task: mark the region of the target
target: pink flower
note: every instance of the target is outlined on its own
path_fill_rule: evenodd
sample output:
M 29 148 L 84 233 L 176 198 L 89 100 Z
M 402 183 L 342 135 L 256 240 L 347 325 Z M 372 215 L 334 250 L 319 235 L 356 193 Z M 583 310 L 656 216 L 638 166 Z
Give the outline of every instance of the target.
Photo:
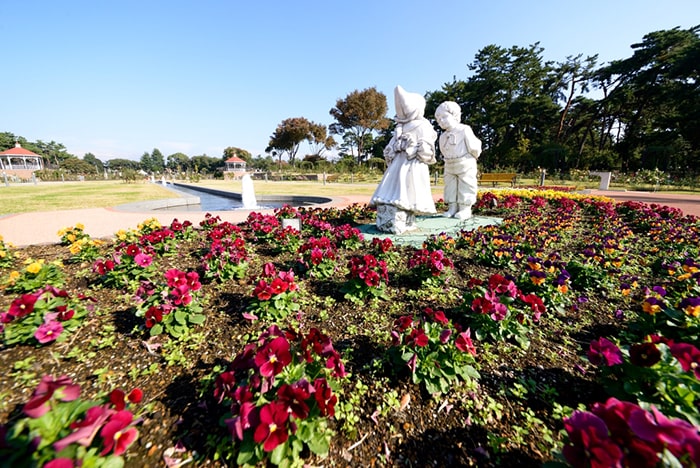
M 91 445 L 94 438 L 98 431 L 114 412 L 114 410 L 110 409 L 105 405 L 98 405 L 88 409 L 83 420 L 72 423 L 70 428 L 75 431 L 53 444 L 54 449 L 58 452 L 62 451 L 66 447 L 73 443 L 77 443 L 86 447 Z
M 612 366 L 622 364 L 622 352 L 616 345 L 609 340 L 601 336 L 598 340 L 595 340 L 590 343 L 587 355 L 589 362 L 594 365 L 599 366 L 605 361 L 607 366 Z
M 145 268 L 146 267 L 150 266 L 152 263 L 152 257 L 142 252 L 139 252 L 134 258 L 134 262 L 141 267 Z
M 257 443 L 263 443 L 263 449 L 269 453 L 282 443 L 287 441 L 289 435 L 287 426 L 288 418 L 288 413 L 284 404 L 277 402 L 272 402 L 262 407 L 260 411 L 260 422 L 254 433 L 254 441 Z
M 103 438 L 103 444 L 104 448 L 100 454 L 102 457 L 113 450 L 114 455 L 120 455 L 124 453 L 131 444 L 135 441 L 138 436 L 138 431 L 132 426 L 134 422 L 132 413 L 128 411 L 125 410 L 114 413 L 99 433 Z
M 442 330 L 439 337 L 440 341 L 442 344 L 446 344 L 448 342 L 452 332 L 450 329 L 445 329 L 443 330 Z
M 43 465 L 44 468 L 75 468 L 74 460 L 67 458 L 58 458 L 53 460 L 52 460 Z
M 177 269 L 169 269 L 164 275 L 167 281 L 168 287 L 173 288 L 184 285 L 187 285 L 187 280 L 186 273 Z
M 231 434 L 239 440 L 242 441 L 244 437 L 244 432 L 252 427 L 256 426 L 260 423 L 257 420 L 257 413 L 254 411 L 256 407 L 252 402 L 246 401 L 241 404 L 239 410 L 238 414 L 235 418 L 227 419 L 225 422 Z
M 697 379 L 700 379 L 700 350 L 691 344 L 687 343 L 675 343 L 670 346 L 670 351 L 674 358 L 678 360 L 685 372 L 693 371 Z
M 27 416 L 34 418 L 38 418 L 47 412 L 50 408 L 48 401 L 56 394 L 57 398 L 62 401 L 72 401 L 78 398 L 80 394 L 80 389 L 79 385 L 73 384 L 69 377 L 64 375 L 54 380 L 53 376 L 44 376 L 34 392 L 32 397 L 28 403 L 24 406 L 23 411 Z
M 42 323 L 37 329 L 34 334 L 35 339 L 41 344 L 45 344 L 56 340 L 61 334 L 63 330 L 63 325 L 58 321 L 53 320 L 48 322 Z

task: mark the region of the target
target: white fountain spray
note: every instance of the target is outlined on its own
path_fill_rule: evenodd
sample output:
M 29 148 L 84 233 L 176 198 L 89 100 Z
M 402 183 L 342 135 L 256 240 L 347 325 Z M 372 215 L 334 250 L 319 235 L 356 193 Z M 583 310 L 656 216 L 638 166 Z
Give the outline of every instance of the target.
M 256 198 L 252 179 L 249 174 L 245 174 L 242 178 L 242 204 L 244 209 L 254 209 L 258 207 Z

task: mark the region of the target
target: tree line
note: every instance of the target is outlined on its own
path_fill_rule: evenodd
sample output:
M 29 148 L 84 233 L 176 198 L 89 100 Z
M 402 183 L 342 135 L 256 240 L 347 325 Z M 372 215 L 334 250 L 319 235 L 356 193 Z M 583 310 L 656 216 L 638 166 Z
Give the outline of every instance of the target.
M 467 66 L 467 76 L 459 80 L 456 76 L 439 89 L 426 92 L 426 117 L 434 121 L 434 111 L 441 102 L 451 99 L 460 105 L 464 122 L 470 124 L 485 147 L 479 162 L 484 170 L 504 169 L 530 172 L 538 168 L 565 173 L 574 170 L 616 170 L 627 172 L 656 169 L 670 173 L 697 174 L 700 167 L 700 29 L 699 25 L 688 29 L 676 28 L 649 33 L 638 43 L 631 45 L 633 52 L 630 57 L 599 65 L 597 56 L 570 55 L 562 62 L 545 61 L 539 43 L 526 47 L 489 45 L 481 49 Z M 244 159 L 252 169 L 267 170 L 281 169 L 283 164 L 331 167 L 326 154 L 335 149 L 339 157 L 333 164 L 338 168 L 352 168 L 381 160 L 383 149 L 392 134 L 393 122 L 387 116 L 388 108 L 386 96 L 373 87 L 354 91 L 339 99 L 329 113 L 335 121 L 327 126 L 299 116 L 283 120 L 272 133 L 264 155 L 254 157 L 244 149 L 228 146 L 221 157 L 199 156 L 190 157 L 180 152 L 165 157 L 157 148 L 144 153 L 139 160 L 113 159 L 103 162 L 89 152 L 81 159 L 68 153 L 61 143 L 29 142 L 10 133 L 0 133 L 0 150 L 12 147 L 17 139 L 26 148 L 43 156 L 48 166 L 79 173 L 131 170 L 154 174 L 166 172 L 215 174 L 223 168 L 223 161 L 234 155 Z M 300 159 L 298 153 L 303 142 L 308 142 L 311 152 Z

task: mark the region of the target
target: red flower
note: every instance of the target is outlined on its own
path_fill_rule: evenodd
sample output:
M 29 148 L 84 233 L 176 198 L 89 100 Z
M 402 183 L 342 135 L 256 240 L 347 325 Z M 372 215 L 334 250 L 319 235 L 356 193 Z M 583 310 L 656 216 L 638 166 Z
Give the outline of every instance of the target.
M 489 288 L 499 294 L 506 294 L 512 297 L 517 297 L 517 286 L 513 282 L 498 274 L 494 274 L 488 280 L 489 284 Z
M 124 453 L 131 444 L 135 441 L 138 436 L 138 432 L 134 427 L 130 427 L 133 423 L 133 414 L 125 409 L 114 414 L 100 432 L 100 434 L 103 438 L 103 444 L 104 448 L 100 454 L 102 457 L 113 450 L 114 455 L 120 455 Z
M 459 350 L 463 352 L 467 352 L 475 356 L 476 354 L 476 350 L 471 339 L 471 333 L 469 328 L 464 332 L 460 333 L 457 337 L 455 341 L 455 347 Z
M 255 364 L 260 368 L 260 374 L 266 377 L 270 377 L 279 374 L 284 367 L 291 362 L 290 344 L 285 337 L 277 337 L 260 348 L 255 357 Z
M 395 327 L 397 328 L 399 332 L 403 332 L 413 325 L 413 320 L 411 316 L 403 316 L 396 319 L 395 323 Z
M 253 292 L 253 294 L 257 299 L 262 301 L 269 300 L 272 296 L 272 291 L 268 284 L 263 280 L 259 280 L 257 285 Z
M 278 389 L 277 394 L 279 399 L 278 401 L 282 403 L 287 407 L 289 412 L 297 418 L 304 419 L 309 416 L 309 408 L 306 401 L 311 395 L 310 386 L 307 380 L 301 380 L 293 385 L 285 384 Z
M 414 328 L 410 333 L 406 341 L 406 345 L 411 345 L 415 347 L 424 347 L 428 345 L 429 341 L 429 337 L 425 333 L 425 331 L 421 328 Z
M 126 255 L 130 256 L 131 257 L 135 257 L 138 253 L 142 252 L 141 251 L 138 245 L 134 244 L 131 244 L 126 247 L 125 251 Z
M 161 323 L 163 316 L 163 312 L 162 308 L 154 306 L 150 306 L 145 315 L 145 324 L 147 328 L 151 328 L 157 323 Z
M 263 272 L 264 276 L 271 277 L 275 276 L 276 274 L 276 269 L 273 263 L 267 262 L 263 267 Z
M 634 365 L 644 367 L 650 367 L 661 361 L 661 354 L 655 343 L 645 342 L 646 343 L 636 344 L 631 346 L 629 351 L 630 357 L 630 362 Z
M 471 307 L 473 311 L 478 314 L 482 314 L 484 315 L 488 314 L 493 310 L 494 304 L 489 300 L 484 297 L 476 297 L 472 302 Z
M 380 284 L 381 277 L 380 276 L 377 272 L 370 270 L 368 270 L 365 274 L 364 283 L 369 287 L 378 287 Z
M 287 425 L 288 419 L 288 413 L 285 405 L 279 402 L 272 402 L 262 407 L 260 411 L 260 422 L 254 433 L 254 441 L 257 443 L 263 443 L 263 449 L 269 453 L 288 439 L 288 429 Z
M 20 318 L 30 314 L 33 312 L 35 304 L 39 298 L 41 294 L 39 292 L 34 294 L 25 294 L 12 301 L 7 313 L 11 316 L 16 318 Z
M 193 271 L 186 273 L 186 281 L 187 285 L 191 291 L 196 291 L 200 289 L 201 289 L 201 283 L 199 280 L 199 276 L 197 272 Z
M 610 438 L 606 424 L 602 419 L 592 413 L 575 411 L 571 417 L 564 419 L 564 426 L 569 436 L 569 442 L 563 449 L 563 454 L 567 461 L 575 467 L 583 467 L 600 468 L 621 466 L 623 454 L 619 446 Z
M 332 417 L 334 416 L 334 407 L 337 402 L 337 397 L 333 393 L 325 378 L 319 378 L 314 381 L 314 390 L 315 388 L 314 396 L 317 402 L 321 415 Z
M 110 401 L 113 405 L 116 410 L 119 411 L 125 409 L 127 402 L 136 403 L 140 402 L 143 396 L 143 392 L 140 389 L 136 388 L 127 395 L 120 389 L 116 389 L 111 392 L 109 396 Z
M 273 280 L 270 286 L 270 288 L 273 294 L 276 295 L 284 293 L 288 288 L 288 283 L 280 278 L 278 277 Z
M 69 320 L 74 316 L 75 312 L 73 309 L 68 310 L 66 306 L 60 306 L 63 308 L 60 310 L 57 309 L 58 311 L 57 319 L 61 321 L 65 321 Z

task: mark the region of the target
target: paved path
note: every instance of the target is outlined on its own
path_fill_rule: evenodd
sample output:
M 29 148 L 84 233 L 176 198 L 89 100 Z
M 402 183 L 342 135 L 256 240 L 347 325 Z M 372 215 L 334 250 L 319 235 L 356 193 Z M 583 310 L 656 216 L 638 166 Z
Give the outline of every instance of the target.
M 41 244 L 53 244 L 59 241 L 58 231 L 64 228 L 74 226 L 81 222 L 85 227 L 85 232 L 95 238 L 110 238 L 121 229 L 136 228 L 138 224 L 147 219 L 156 218 L 164 225 L 169 225 L 173 219 L 188 220 L 196 225 L 204 218 L 205 212 L 188 211 L 176 212 L 127 212 L 111 208 L 91 208 L 85 209 L 23 213 L 0 217 L 0 233 L 5 241 L 19 247 Z M 607 196 L 620 201 L 629 200 L 672 206 L 682 209 L 684 213 L 700 216 L 700 196 L 671 194 L 655 192 L 635 192 L 590 190 L 590 194 Z M 356 203 L 364 204 L 368 202 L 370 196 L 342 196 L 334 198 L 332 202 L 318 206 L 325 207 L 332 206 L 343 207 Z M 215 211 L 210 213 L 226 221 L 237 223 L 245 221 L 250 211 L 242 210 L 233 211 Z

